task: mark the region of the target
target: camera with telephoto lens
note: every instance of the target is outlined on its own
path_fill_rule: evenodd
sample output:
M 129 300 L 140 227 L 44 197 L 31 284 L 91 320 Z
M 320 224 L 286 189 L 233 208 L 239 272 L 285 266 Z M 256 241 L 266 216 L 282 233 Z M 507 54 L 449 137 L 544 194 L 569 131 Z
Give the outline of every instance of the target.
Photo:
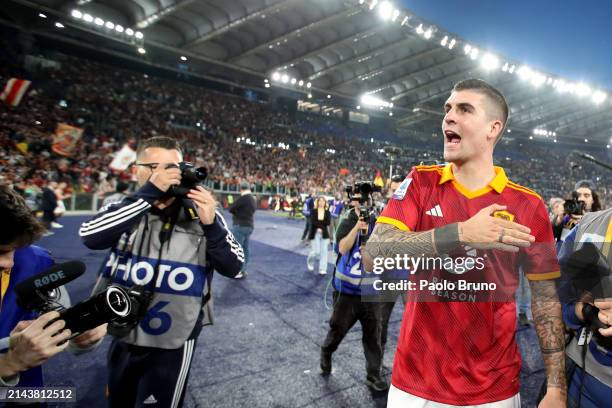
M 579 196 L 576 192 L 572 192 L 572 199 L 565 200 L 564 205 L 564 213 L 568 215 L 583 215 L 585 212 L 585 202 L 581 200 L 578 200 Z
M 377 217 L 377 213 L 375 208 L 370 199 L 370 195 L 375 192 L 381 192 L 381 187 L 375 185 L 372 183 L 363 181 L 361 182 L 357 182 L 352 186 L 346 186 L 345 189 L 350 201 L 357 200 L 359 201 L 359 219 L 369 225 L 375 221 Z M 362 231 L 360 235 L 361 242 L 364 243 L 368 240 L 368 235 L 367 231 Z M 355 196 L 359 194 L 359 198 Z

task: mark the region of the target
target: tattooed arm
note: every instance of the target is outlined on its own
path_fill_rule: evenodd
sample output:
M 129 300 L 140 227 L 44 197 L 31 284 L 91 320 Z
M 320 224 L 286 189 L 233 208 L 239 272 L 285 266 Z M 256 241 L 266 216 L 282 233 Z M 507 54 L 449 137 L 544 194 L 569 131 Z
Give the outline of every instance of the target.
M 495 211 L 506 210 L 505 206 L 494 204 L 482 209 L 467 221 L 450 224 L 431 230 L 420 232 L 407 231 L 388 224 L 378 223 L 368 241 L 363 256 L 363 260 L 366 271 L 372 271 L 374 259 L 379 257 L 388 258 L 399 254 L 411 257 L 422 256 L 432 256 L 446 253 L 462 244 L 471 244 L 476 247 L 483 248 L 494 248 L 512 252 L 518 251 L 520 247 L 528 247 L 535 238 L 529 234 L 530 229 L 520 224 L 490 216 Z
M 540 281 L 529 281 L 532 293 L 532 311 L 536 330 L 539 340 L 547 375 L 547 392 L 539 407 L 565 407 L 567 390 L 565 374 L 565 341 L 561 307 L 553 280 L 542 280 Z
M 434 230 L 419 232 L 404 231 L 392 225 L 379 223 L 375 227 L 366 244 L 365 251 L 362 253 L 364 266 L 366 271 L 372 271 L 374 259 L 382 257 L 393 257 L 397 254 L 406 254 L 411 257 L 422 256 L 431 256 L 437 253 L 434 241 Z M 452 224 L 457 229 L 456 224 Z

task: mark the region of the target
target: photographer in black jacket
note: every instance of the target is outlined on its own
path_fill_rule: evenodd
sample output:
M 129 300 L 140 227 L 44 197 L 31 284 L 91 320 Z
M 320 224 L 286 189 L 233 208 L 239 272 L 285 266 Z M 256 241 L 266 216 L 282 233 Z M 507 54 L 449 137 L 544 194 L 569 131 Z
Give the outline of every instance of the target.
M 233 216 L 233 225 L 232 232 L 238 243 L 240 243 L 244 251 L 244 261 L 241 272 L 234 278 L 241 279 L 247 276 L 246 268 L 249 258 L 249 240 L 254 228 L 254 214 L 256 210 L 256 200 L 251 191 L 248 182 L 242 182 L 240 185 L 240 192 L 241 196 L 229 207 L 229 211 Z

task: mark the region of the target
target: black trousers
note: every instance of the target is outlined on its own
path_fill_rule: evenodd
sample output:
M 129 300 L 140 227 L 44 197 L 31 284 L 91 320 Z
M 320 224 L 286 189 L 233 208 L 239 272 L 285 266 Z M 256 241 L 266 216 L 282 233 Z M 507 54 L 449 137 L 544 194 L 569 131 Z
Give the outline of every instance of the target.
M 322 346 L 322 353 L 331 354 L 336 351 L 339 345 L 345 336 L 357 321 L 361 322 L 362 330 L 362 341 L 366 362 L 366 370 L 368 375 L 379 377 L 382 365 L 381 327 L 380 303 L 372 302 L 362 302 L 361 296 L 353 296 L 344 294 L 334 291 L 333 297 L 334 305 L 330 321 L 330 327 L 325 340 Z
M 303 240 L 307 238 L 310 231 L 311 225 L 311 220 L 310 216 L 306 216 L 305 221 L 305 227 L 301 239 Z
M 174 408 L 182 406 L 190 368 L 197 337 L 186 341 L 179 349 L 164 349 L 129 345 L 116 339 L 113 340 L 108 353 L 108 406 L 112 408 L 131 408 L 135 407 L 152 408 Z

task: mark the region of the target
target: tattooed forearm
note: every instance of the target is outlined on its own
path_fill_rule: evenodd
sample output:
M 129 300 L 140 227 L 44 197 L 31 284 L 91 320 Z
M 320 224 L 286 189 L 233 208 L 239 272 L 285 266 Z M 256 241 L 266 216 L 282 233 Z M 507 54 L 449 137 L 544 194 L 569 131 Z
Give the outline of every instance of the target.
M 553 281 L 549 280 L 541 281 L 530 281 L 532 296 L 532 310 L 535 326 L 541 349 L 547 374 L 548 387 L 560 388 L 562 392 L 566 393 L 565 362 L 564 343 L 565 345 L 564 329 L 560 304 Z
M 406 254 L 409 256 L 421 256 L 436 255 L 433 230 L 419 232 L 403 231 L 391 225 L 385 224 L 376 224 L 371 236 L 369 238 L 363 254 L 363 260 L 366 271 L 371 271 L 373 266 L 373 259 L 380 257 L 393 257 L 397 254 Z

